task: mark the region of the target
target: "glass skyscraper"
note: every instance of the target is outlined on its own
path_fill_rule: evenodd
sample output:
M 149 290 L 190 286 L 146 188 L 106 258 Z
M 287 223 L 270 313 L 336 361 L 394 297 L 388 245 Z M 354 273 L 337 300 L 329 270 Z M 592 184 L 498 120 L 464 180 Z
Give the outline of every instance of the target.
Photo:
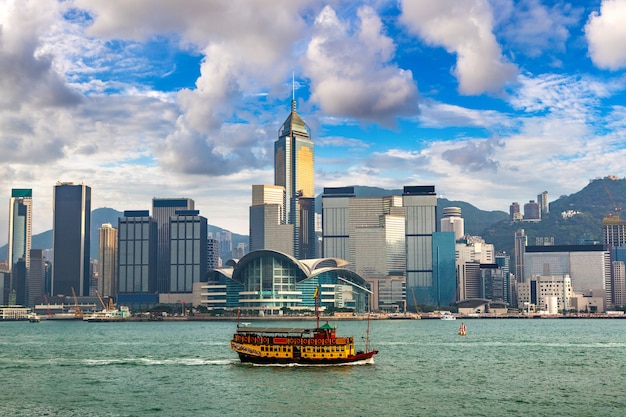
M 72 295 L 72 287 L 78 295 L 88 296 L 90 283 L 90 236 L 91 214 L 91 188 L 84 184 L 76 185 L 70 182 L 58 182 L 55 186 L 53 192 L 54 209 L 53 218 L 53 256 L 52 295 Z
M 187 198 L 153 198 L 153 203 L 152 216 L 157 223 L 158 231 L 158 248 L 157 271 L 157 286 L 156 291 L 160 293 L 168 293 L 170 290 L 170 252 L 169 248 L 170 242 L 170 217 L 175 215 L 176 210 L 194 210 L 194 200 Z
M 284 216 L 282 223 L 294 225 L 294 256 L 298 259 L 310 259 L 315 258 L 316 254 L 314 203 L 314 146 L 309 128 L 296 111 L 295 99 L 292 99 L 291 112 L 279 130 L 277 140 L 274 145 L 275 175 L 275 185 L 285 187 Z
M 9 271 L 13 271 L 15 264 L 22 259 L 24 263 L 24 268 L 28 271 L 30 264 L 30 255 L 32 236 L 32 189 L 12 189 L 9 210 L 8 262 L 8 267 Z M 11 274 L 9 287 L 9 291 L 15 290 L 19 287 L 26 287 L 26 283 L 18 283 L 17 280 L 24 278 L 24 274 L 17 274 Z M 19 303 L 26 303 L 25 293 Z
M 193 283 L 199 282 L 205 277 L 207 270 L 207 219 L 199 214 L 199 210 L 178 210 L 170 219 L 170 279 L 169 292 L 176 293 L 191 293 L 193 289 Z
M 156 268 L 157 248 L 157 224 L 149 215 L 148 211 L 139 210 L 137 211 L 125 211 L 118 221 L 118 251 L 119 255 L 118 262 L 118 294 L 128 293 L 139 294 L 152 293 L 156 292 L 157 272 Z

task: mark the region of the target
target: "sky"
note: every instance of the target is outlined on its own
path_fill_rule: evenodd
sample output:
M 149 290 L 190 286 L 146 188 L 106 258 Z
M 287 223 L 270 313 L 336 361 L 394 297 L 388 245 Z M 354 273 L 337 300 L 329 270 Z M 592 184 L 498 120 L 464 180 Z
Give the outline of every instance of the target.
M 52 228 L 52 192 L 57 181 L 83 183 L 92 187 L 92 208 L 109 207 L 119 210 L 150 210 L 153 197 L 190 197 L 210 224 L 248 235 L 252 184 L 273 184 L 273 145 L 295 95 L 298 113 L 310 126 L 315 147 L 315 194 L 327 187 L 364 185 L 396 190 L 408 185 L 434 185 L 438 196 L 467 202 L 483 210 L 507 210 L 513 200 L 522 204 L 547 190 L 551 201 L 584 188 L 591 178 L 626 175 L 626 0 L 549 1 L 545 0 L 328 0 L 100 0 L 3 0 L 0 4 L 0 194 L 6 202 L 0 205 L 0 243 L 8 239 L 8 201 L 13 188 L 33 188 L 33 235 Z

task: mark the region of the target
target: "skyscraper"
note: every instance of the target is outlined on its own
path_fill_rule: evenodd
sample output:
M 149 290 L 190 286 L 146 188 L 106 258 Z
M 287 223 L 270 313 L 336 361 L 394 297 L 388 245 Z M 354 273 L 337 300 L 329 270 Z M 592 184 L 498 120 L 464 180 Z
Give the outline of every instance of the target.
M 275 185 L 285 187 L 284 218 L 283 223 L 294 225 L 294 256 L 299 259 L 314 258 L 316 246 L 315 231 L 314 200 L 314 146 L 309 128 L 297 113 L 295 99 L 292 98 L 291 112 L 279 130 L 279 136 L 274 145 L 275 175 Z
M 284 219 L 284 212 L 285 190 L 283 186 L 261 185 L 252 185 L 252 204 L 250 207 L 250 229 L 249 239 L 250 251 L 265 249 L 270 249 L 279 251 L 293 256 L 294 244 L 293 245 L 294 227 L 292 224 L 285 224 Z
M 443 209 L 443 216 L 440 222 L 442 232 L 454 232 L 455 236 L 455 241 L 463 238 L 465 234 L 464 227 L 464 220 L 461 214 L 462 213 L 461 208 L 457 207 L 447 207 Z
M 157 223 L 158 233 L 157 285 L 156 291 L 160 293 L 165 293 L 169 292 L 170 286 L 170 252 L 169 248 L 170 242 L 170 217 L 175 215 L 176 210 L 194 210 L 194 200 L 187 198 L 153 198 L 153 203 L 152 216 Z
M 115 297 L 117 294 L 117 277 L 118 235 L 118 230 L 109 223 L 104 223 L 99 230 L 99 253 L 98 274 L 99 278 L 98 285 L 98 291 L 101 296 Z
M 207 219 L 199 214 L 199 210 L 177 210 L 174 216 L 170 216 L 170 275 L 169 292 L 176 293 L 191 293 L 193 289 L 193 283 L 198 282 L 205 277 L 207 269 Z
M 433 234 L 436 230 L 436 218 L 437 198 L 434 186 L 404 186 L 403 203 L 406 213 L 406 227 L 405 231 L 406 247 L 406 271 L 407 293 L 413 296 L 408 297 L 407 304 L 415 308 L 413 298 L 419 304 L 436 305 L 436 297 L 433 279 Z
M 13 271 L 15 265 L 18 261 L 23 260 L 25 270 L 28 271 L 30 264 L 30 255 L 32 236 L 32 189 L 13 189 L 10 200 L 9 215 L 8 257 L 8 265 L 9 271 Z M 25 277 L 25 274 L 11 274 L 10 290 L 15 290 L 18 286 L 26 289 L 26 282 L 18 283 L 17 280 Z
M 52 295 L 62 294 L 67 295 L 72 294 L 72 286 L 78 295 L 88 296 L 90 283 L 90 235 L 91 213 L 91 188 L 84 184 L 76 185 L 70 182 L 57 182 L 53 190 L 54 209 L 53 216 L 53 247 L 54 251 L 53 258 Z
M 157 224 L 149 215 L 147 210 L 138 210 L 136 211 L 124 211 L 123 216 L 118 219 L 118 281 L 117 290 L 118 294 L 144 294 L 156 292 L 157 272 L 156 268 L 157 254 Z

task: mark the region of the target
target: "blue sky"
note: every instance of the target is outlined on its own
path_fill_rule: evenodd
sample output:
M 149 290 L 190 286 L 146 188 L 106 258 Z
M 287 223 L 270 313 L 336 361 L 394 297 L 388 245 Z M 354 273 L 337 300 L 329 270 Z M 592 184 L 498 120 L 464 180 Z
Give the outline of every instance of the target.
M 272 145 L 290 108 L 293 76 L 298 111 L 311 128 L 316 152 L 316 191 L 332 186 L 367 185 L 395 189 L 408 185 L 434 185 L 439 196 L 466 201 L 484 210 L 507 210 L 511 201 L 526 202 L 547 190 L 552 200 L 582 189 L 591 179 L 608 175 L 625 176 L 626 98 L 626 0 L 568 1 L 519 0 L 372 0 L 368 1 L 266 0 L 160 0 L 56 1 L 6 0 L 0 6 L 0 194 L 9 198 L 11 188 L 34 188 L 34 234 L 51 228 L 53 187 L 56 181 L 84 182 L 92 187 L 93 207 L 111 207 L 118 210 L 149 209 L 153 197 L 191 197 L 210 223 L 247 235 L 251 185 L 273 183 Z M 7 206 L 0 203 L 0 236 L 7 236 Z

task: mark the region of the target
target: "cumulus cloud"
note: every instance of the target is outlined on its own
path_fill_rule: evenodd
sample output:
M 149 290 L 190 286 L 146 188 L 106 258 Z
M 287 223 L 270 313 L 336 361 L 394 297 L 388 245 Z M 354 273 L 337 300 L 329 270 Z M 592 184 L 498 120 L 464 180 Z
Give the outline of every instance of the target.
M 457 54 L 456 66 L 453 71 L 458 80 L 460 93 L 473 95 L 489 92 L 500 93 L 506 83 L 514 80 L 517 73 L 517 67 L 506 60 L 502 55 L 501 49 L 493 33 L 493 18 L 492 11 L 487 0 L 469 0 L 460 2 L 455 0 L 421 1 L 402 0 L 402 12 L 401 19 L 411 32 L 419 36 L 426 42 L 435 46 L 443 46 L 448 52 Z
M 626 24 L 626 0 L 603 0 L 601 5 L 600 12 L 595 12 L 591 13 L 585 27 L 585 32 L 589 47 L 589 53 L 594 64 L 601 68 L 613 70 L 617 70 L 626 67 Z
M 418 113 L 417 96 L 417 88 L 413 80 L 411 71 L 401 69 L 391 61 L 395 53 L 395 45 L 390 38 L 384 35 L 380 18 L 371 7 L 358 8 L 359 27 L 353 31 L 348 22 L 340 20 L 332 7 L 326 6 L 316 18 L 313 35 L 307 49 L 303 64 L 304 75 L 311 79 L 311 100 L 317 103 L 326 114 L 378 122 L 388 126 L 395 123 L 396 117 L 414 115 Z
M 486 170 L 496 172 L 499 166 L 498 162 L 489 158 L 495 154 L 496 148 L 505 146 L 499 138 L 495 137 L 490 139 L 479 141 L 474 141 L 468 142 L 462 147 L 447 150 L 442 153 L 442 159 L 460 167 L 464 172 L 474 172 Z
M 42 44 L 39 38 L 42 32 L 48 30 L 60 13 L 60 9 L 54 3 L 43 11 L 39 10 L 40 6 L 38 2 L 32 1 L 17 1 L 5 4 L 3 13 L 0 13 L 0 92 L 0 109 L 11 110 L 19 110 L 22 106 L 31 105 L 39 107 L 70 106 L 77 104 L 80 100 L 80 95 L 68 88 L 65 82 L 53 68 L 52 62 L 53 57 L 45 53 L 41 49 Z

